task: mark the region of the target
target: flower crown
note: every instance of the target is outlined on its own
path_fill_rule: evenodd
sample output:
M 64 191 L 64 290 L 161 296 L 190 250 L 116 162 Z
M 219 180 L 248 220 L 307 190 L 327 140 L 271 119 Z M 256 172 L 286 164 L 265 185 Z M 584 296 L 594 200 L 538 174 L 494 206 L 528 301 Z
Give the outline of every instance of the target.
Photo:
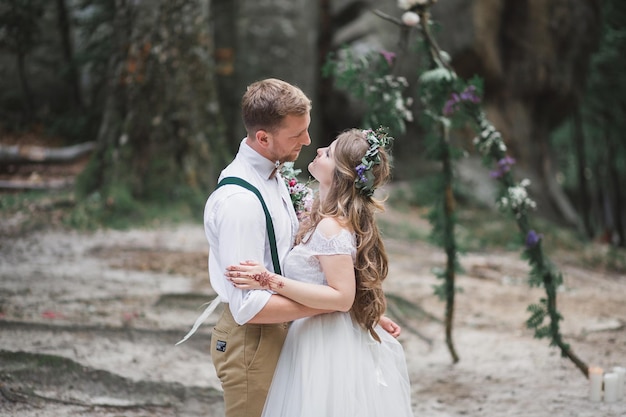
M 355 180 L 355 186 L 361 194 L 368 196 L 372 196 L 375 190 L 374 184 L 375 180 L 374 175 L 372 171 L 372 167 L 381 163 L 379 151 L 380 147 L 387 149 L 393 140 L 382 127 L 374 131 L 370 129 L 364 130 L 362 132 L 369 144 L 369 147 L 361 161 L 356 167 L 357 178 Z

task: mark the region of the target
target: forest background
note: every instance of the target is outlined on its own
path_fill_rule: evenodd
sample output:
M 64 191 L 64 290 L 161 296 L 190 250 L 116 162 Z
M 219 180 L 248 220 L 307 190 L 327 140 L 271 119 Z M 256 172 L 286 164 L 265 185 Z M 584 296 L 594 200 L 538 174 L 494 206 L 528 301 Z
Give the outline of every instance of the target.
M 325 146 L 341 129 L 362 124 L 365 105 L 340 88 L 322 70 L 329 54 L 347 46 L 361 54 L 373 51 L 399 52 L 398 27 L 370 12 L 372 5 L 367 2 L 334 1 L 257 3 L 222 1 L 129 2 L 109 0 L 44 1 L 40 0 L 3 0 L 0 4 L 0 126 L 4 145 L 28 145 L 29 137 L 44 146 L 65 146 L 88 142 L 96 143 L 89 165 L 76 186 L 77 202 L 88 217 L 117 218 L 127 212 L 137 212 L 141 202 L 188 201 L 197 209 L 215 183 L 215 176 L 232 156 L 244 134 L 239 115 L 239 100 L 248 83 L 271 75 L 298 84 L 313 100 L 313 145 L 306 150 L 301 161 L 309 160 L 317 146 Z M 483 107 L 496 128 L 501 132 L 520 171 L 532 181 L 532 190 L 542 216 L 580 231 L 582 236 L 624 247 L 624 181 L 626 158 L 623 139 L 624 77 L 620 76 L 624 13 L 621 2 L 559 0 L 532 2 L 447 0 L 436 3 L 431 9 L 438 43 L 449 56 L 452 68 L 465 80 L 479 75 L 484 83 Z M 396 140 L 396 181 L 422 179 L 433 167 L 424 161 L 424 129 L 415 121 Z M 418 98 L 419 76 L 426 58 L 418 49 L 419 38 L 411 36 L 408 51 L 393 71 L 409 80 L 406 97 Z M 12 149 L 4 148 L 0 157 L 3 179 L 27 178 L 31 173 Z M 462 174 L 466 195 L 493 206 L 487 182 Z M 380 11 L 398 16 L 402 10 L 392 0 L 375 4 Z M 471 135 L 458 130 L 454 136 L 471 155 Z M 419 99 L 410 107 L 417 122 L 421 109 Z M 460 163 L 469 169 L 476 160 L 471 156 Z M 22 181 L 12 187 L 29 188 Z
M 346 48 L 357 56 L 394 54 L 394 74 L 408 80 L 403 96 L 413 100 L 411 121 L 394 137 L 395 168 L 389 203 L 394 209 L 426 218 L 425 209 L 435 202 L 433 176 L 441 167 L 428 157 L 425 128 L 419 121 L 425 105 L 420 99 L 420 76 L 430 63 L 416 28 L 401 27 L 371 11 L 375 9 L 399 19 L 403 12 L 397 1 L 273 1 L 255 2 L 184 0 L 123 1 L 119 0 L 0 0 L 0 177 L 4 265 L 10 265 L 11 239 L 27 239 L 43 230 L 92 230 L 102 228 L 160 227 L 170 223 L 196 221 L 222 167 L 232 158 L 243 135 L 238 103 L 247 84 L 265 77 L 279 77 L 300 86 L 313 99 L 312 146 L 304 151 L 299 163 L 303 168 L 317 147 L 326 145 L 343 129 L 362 125 L 371 105 L 340 86 L 324 68 L 331 54 L 340 55 Z M 442 0 L 431 3 L 432 31 L 455 73 L 465 80 L 477 76 L 482 80 L 482 108 L 506 143 L 518 178 L 530 178 L 529 192 L 537 204 L 536 214 L 545 238 L 557 250 L 580 254 L 585 267 L 606 272 L 623 284 L 625 233 L 626 142 L 623 138 L 626 83 L 620 72 L 625 38 L 626 9 L 619 1 L 554 0 L 550 1 Z M 464 154 L 455 164 L 455 196 L 463 229 L 459 231 L 462 250 L 518 249 L 525 244 L 513 236 L 513 221 L 494 222 L 496 185 L 471 143 L 475 133 L 466 125 L 452 131 L 451 140 Z M 8 290 L 0 311 L 11 326 L 16 295 Z M 426 240 L 427 232 L 393 231 L 392 223 L 386 232 L 412 241 Z M 623 331 L 623 320 L 608 327 Z

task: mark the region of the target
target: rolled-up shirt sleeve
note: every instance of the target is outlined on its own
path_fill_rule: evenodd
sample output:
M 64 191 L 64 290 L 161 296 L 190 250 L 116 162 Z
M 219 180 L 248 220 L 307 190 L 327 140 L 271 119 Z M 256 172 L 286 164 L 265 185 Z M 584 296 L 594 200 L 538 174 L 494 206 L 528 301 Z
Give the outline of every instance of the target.
M 257 197 L 249 191 L 243 190 L 239 192 L 232 192 L 205 209 L 205 230 L 210 247 L 209 260 L 209 272 L 211 285 L 224 302 L 228 302 L 232 314 L 237 324 L 245 324 L 260 312 L 269 300 L 272 293 L 265 290 L 243 290 L 235 288 L 225 277 L 226 266 L 238 264 L 243 261 L 251 260 L 268 265 L 265 258 L 266 226 L 266 221 L 263 209 Z

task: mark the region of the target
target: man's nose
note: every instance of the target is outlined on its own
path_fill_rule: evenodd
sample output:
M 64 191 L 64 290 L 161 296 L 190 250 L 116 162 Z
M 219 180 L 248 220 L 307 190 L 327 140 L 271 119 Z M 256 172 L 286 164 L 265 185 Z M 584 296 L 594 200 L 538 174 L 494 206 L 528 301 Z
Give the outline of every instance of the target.
M 303 145 L 306 146 L 310 145 L 311 143 L 311 138 L 309 133 L 307 130 L 304 140 Z

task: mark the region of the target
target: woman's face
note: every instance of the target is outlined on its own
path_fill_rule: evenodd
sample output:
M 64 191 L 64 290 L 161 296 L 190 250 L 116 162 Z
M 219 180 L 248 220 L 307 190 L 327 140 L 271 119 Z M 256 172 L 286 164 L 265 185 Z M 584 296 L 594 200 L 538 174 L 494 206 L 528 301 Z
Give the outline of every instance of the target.
M 333 141 L 328 147 L 318 148 L 316 158 L 309 164 L 308 169 L 312 176 L 319 182 L 320 186 L 329 187 L 332 181 L 333 173 L 335 169 L 335 163 L 334 154 L 336 141 Z

